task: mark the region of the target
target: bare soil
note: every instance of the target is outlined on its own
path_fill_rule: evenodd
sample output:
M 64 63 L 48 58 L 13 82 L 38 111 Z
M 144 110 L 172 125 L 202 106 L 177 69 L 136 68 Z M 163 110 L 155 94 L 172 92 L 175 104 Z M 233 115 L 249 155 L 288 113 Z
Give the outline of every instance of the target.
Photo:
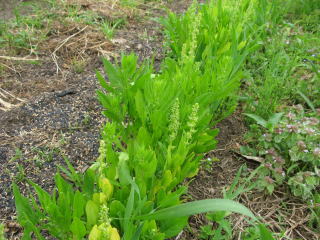
M 95 1 L 76 1 L 75 3 L 87 8 L 97 9 L 103 18 L 118 18 L 120 13 L 127 17 L 127 24 L 116 32 L 112 40 L 108 40 L 98 31 L 89 26 L 78 24 L 70 24 L 66 26 L 57 22 L 48 34 L 46 41 L 39 43 L 36 64 L 8 59 L 0 59 L 0 63 L 6 67 L 0 76 L 0 93 L 6 94 L 4 99 L 10 105 L 6 108 L 0 108 L 0 221 L 5 223 L 8 239 L 20 239 L 22 228 L 16 223 L 15 207 L 11 187 L 12 182 L 17 182 L 23 193 L 28 195 L 29 187 L 26 179 L 31 180 L 50 192 L 54 186 L 53 179 L 59 165 L 65 166 L 64 155 L 68 158 L 71 163 L 78 171 L 82 171 L 97 158 L 100 136 L 100 131 L 105 120 L 101 113 L 102 109 L 96 98 L 96 90 L 100 87 L 93 71 L 97 69 L 103 73 L 102 56 L 114 62 L 118 60 L 122 53 L 127 53 L 135 52 L 141 61 L 152 58 L 158 67 L 163 57 L 162 46 L 163 35 L 160 26 L 150 18 L 164 16 L 166 12 L 163 5 L 142 5 L 134 14 L 120 8 L 111 14 L 109 8 L 98 7 Z M 18 1 L 8 2 L 1 0 L 1 17 L 9 19 Z M 73 65 L 75 60 L 84 64 L 82 73 L 77 73 Z M 188 1 L 177 1 L 177 9 L 181 11 L 188 6 Z M 175 10 L 174 4 L 170 9 Z

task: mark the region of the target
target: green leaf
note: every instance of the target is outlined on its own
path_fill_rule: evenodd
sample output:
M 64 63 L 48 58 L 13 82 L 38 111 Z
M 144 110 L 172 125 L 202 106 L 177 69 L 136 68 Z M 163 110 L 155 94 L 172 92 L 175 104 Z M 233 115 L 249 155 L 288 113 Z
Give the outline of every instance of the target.
M 42 227 L 37 227 L 41 219 L 41 214 L 33 209 L 31 207 L 28 199 L 22 196 L 17 185 L 13 182 L 13 193 L 14 193 L 16 209 L 18 214 L 18 220 L 20 224 L 24 227 L 24 234 L 22 238 L 23 239 L 27 240 L 31 240 L 31 234 L 33 231 L 39 240 L 44 240 L 43 236 L 40 234 L 41 228 Z
M 259 224 L 258 228 L 259 228 L 261 240 L 274 240 L 274 238 L 273 238 L 271 233 L 270 232 L 265 226 L 266 225 L 260 224 Z
M 108 109 L 112 108 L 112 104 L 111 104 L 109 99 L 108 96 L 101 91 L 100 90 L 96 90 L 98 91 L 96 92 L 98 96 L 98 98 L 100 102 L 104 108 Z
M 300 91 L 298 89 L 297 92 L 304 100 L 310 108 L 311 109 L 315 112 L 316 112 L 316 110 L 313 104 L 309 98 L 304 94 Z
M 96 224 L 98 219 L 99 213 L 99 207 L 94 201 L 90 200 L 89 200 L 86 205 L 86 210 L 87 222 L 87 226 L 90 227 Z
M 140 235 L 143 228 L 145 222 L 144 222 L 140 224 L 135 233 L 133 237 L 132 236 L 132 240 L 139 240 L 140 239 Z
M 73 217 L 81 218 L 83 215 L 84 214 L 84 210 L 86 202 L 84 197 L 81 192 L 77 190 L 74 196 L 73 207 Z
M 119 200 L 115 200 L 111 202 L 110 207 L 110 216 L 116 218 L 121 217 L 119 218 L 123 217 L 125 211 L 125 207 Z
M 107 59 L 103 59 L 104 68 L 106 73 L 107 73 L 109 80 L 112 85 L 116 87 L 120 87 L 121 85 L 119 72 L 117 70 Z
M 125 211 L 124 220 L 124 234 L 123 239 L 131 239 L 131 238 L 133 234 L 134 227 L 132 221 L 132 216 L 134 204 L 134 188 L 132 184 L 130 194 L 128 199 Z
M 90 168 L 88 169 L 87 169 L 84 175 L 83 182 L 82 190 L 88 195 L 91 196 L 93 194 L 95 185 L 94 186 L 95 180 L 95 174 L 96 174 L 94 170 Z
M 70 229 L 72 233 L 73 233 L 77 240 L 78 239 L 82 239 L 86 234 L 86 228 L 84 224 L 79 218 L 75 217 L 73 220 L 72 224 L 70 225 Z
M 108 110 L 104 110 L 103 112 L 102 110 L 102 114 L 108 118 L 109 119 L 115 121 L 119 123 L 123 122 L 122 121 L 119 115 L 113 112 Z
M 256 123 L 266 128 L 267 128 L 267 121 L 260 117 L 260 116 L 253 114 L 244 113 L 244 115 L 245 115 L 250 118 L 256 121 Z
M 175 236 L 179 234 L 187 224 L 188 222 L 188 218 L 186 217 L 179 217 L 181 218 L 167 219 L 160 222 L 160 228 L 161 232 L 165 233 L 165 238 L 167 239 Z
M 29 219 L 32 223 L 37 224 L 40 220 L 37 215 L 33 214 L 33 210 L 31 207 L 28 199 L 22 196 L 17 185 L 14 182 L 13 185 L 13 191 L 15 199 L 16 207 L 18 215 L 18 219 L 20 215 L 23 219 L 26 215 L 26 217 L 31 218 Z
M 109 85 L 105 80 L 105 79 L 99 71 L 96 71 L 96 76 L 101 86 L 109 92 L 115 93 L 115 90 L 110 86 Z
M 118 172 L 119 178 L 121 185 L 129 185 L 132 181 L 132 177 L 131 177 L 129 168 L 127 164 L 129 157 L 127 153 L 121 152 L 119 156 Z
M 146 104 L 144 100 L 143 96 L 140 90 L 138 90 L 135 96 L 135 99 L 136 109 L 141 120 L 143 124 L 145 123 L 146 119 Z
M 281 117 L 282 117 L 284 113 L 282 112 L 280 113 L 276 113 L 272 115 L 268 121 L 268 123 L 271 123 L 272 125 L 272 127 L 274 127 L 278 124 L 281 119 Z
M 256 218 L 250 210 L 241 204 L 227 199 L 205 199 L 207 200 L 202 200 L 186 203 L 179 205 L 159 210 L 155 212 L 142 216 L 137 217 L 137 219 L 144 220 L 151 220 L 149 219 L 162 220 L 172 218 L 176 218 L 181 217 L 208 212 L 219 211 L 229 211 L 242 214 L 250 217 L 256 220 Z
M 231 43 L 229 42 L 227 43 L 217 51 L 217 55 L 221 55 L 226 52 L 230 49 Z
M 46 212 L 50 214 L 56 207 L 55 201 L 51 200 L 51 196 L 44 190 L 36 184 L 31 181 L 28 182 L 33 186 L 37 194 L 42 207 Z

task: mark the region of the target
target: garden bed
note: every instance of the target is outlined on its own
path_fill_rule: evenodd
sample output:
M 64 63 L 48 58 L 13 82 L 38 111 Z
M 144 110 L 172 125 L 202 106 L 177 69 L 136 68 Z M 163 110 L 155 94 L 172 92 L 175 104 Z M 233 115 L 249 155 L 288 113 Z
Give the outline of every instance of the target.
M 100 114 L 103 108 L 97 99 L 96 90 L 101 88 L 93 71 L 103 69 L 102 56 L 113 62 L 119 61 L 122 53 L 137 53 L 140 62 L 153 58 L 155 70 L 161 70 L 161 64 L 168 51 L 168 47 L 163 48 L 164 36 L 162 26 L 153 18 L 166 16 L 165 7 L 177 13 L 184 13 L 191 3 L 183 0 L 176 2 L 150 2 L 133 5 L 113 5 L 110 12 L 110 4 L 88 1 L 67 1 L 66 9 L 61 9 L 54 13 L 58 15 L 47 22 L 43 20 L 49 17 L 47 10 L 34 10 L 20 15 L 27 16 L 37 11 L 43 15 L 39 21 L 44 25 L 34 32 L 30 32 L 24 43 L 13 43 L 6 45 L 0 51 L 0 96 L 3 101 L 0 110 L 0 222 L 5 223 L 5 232 L 8 239 L 20 239 L 23 230 L 17 221 L 14 199 L 12 191 L 12 182 L 17 183 L 23 195 L 28 195 L 31 187 L 27 180 L 31 180 L 50 193 L 55 189 L 54 177 L 60 165 L 66 167 L 65 156 L 80 174 L 84 174 L 100 155 L 99 148 L 102 129 L 107 119 Z M 261 156 L 247 156 L 240 148 L 253 143 L 244 134 L 253 130 L 248 127 L 252 123 L 242 114 L 251 110 L 248 102 L 240 103 L 234 113 L 214 126 L 220 130 L 217 137 L 218 143 L 215 149 L 205 154 L 197 175 L 183 181 L 188 186 L 188 193 L 181 198 L 187 201 L 224 197 L 223 190 L 229 189 L 240 168 L 245 165 L 241 181 L 237 182 L 240 187 L 247 176 L 261 165 Z M 310 202 L 293 196 L 287 186 L 281 184 L 270 195 L 264 191 L 251 189 L 240 194 L 235 199 L 247 207 L 280 239 L 319 239 L 319 234 L 310 224 L 310 218 L 314 216 L 310 208 Z M 206 236 L 202 227 L 208 224 L 214 229 L 219 226 L 215 223 L 210 222 L 203 214 L 190 217 L 189 224 L 175 239 L 211 239 L 210 235 Z M 233 226 L 233 239 L 241 239 L 241 235 L 249 226 L 247 219 L 239 215 L 233 215 L 227 218 Z M 302 69 L 295 74 L 303 80 L 313 79 L 314 73 L 309 69 Z M 4 18 L 12 18 L 12 6 L 6 6 L 2 14 Z M 256 62 L 247 68 L 254 71 L 263 55 L 259 55 Z M 250 80 L 242 84 L 244 92 L 251 89 Z M 69 176 L 62 172 L 62 176 L 67 182 L 72 182 Z M 35 34 L 41 33 L 45 38 L 34 39 Z M 318 54 L 319 47 L 315 46 L 311 54 Z M 107 27 L 102 25 L 102 21 L 109 21 L 111 25 Z M 301 95 L 313 102 L 312 96 Z M 315 29 L 314 38 L 318 38 L 318 29 Z M 319 61 L 313 60 L 318 70 Z M 308 109 L 311 104 L 307 102 L 304 106 Z M 68 24 L 61 24 L 60 20 L 65 20 Z M 28 27 L 25 31 L 35 31 Z M 92 12 L 99 12 L 93 17 Z M 121 27 L 113 28 L 115 24 Z M 9 34 L 3 38 L 9 39 Z M 296 99 L 291 104 L 297 104 Z M 77 14 L 72 13 L 73 8 Z

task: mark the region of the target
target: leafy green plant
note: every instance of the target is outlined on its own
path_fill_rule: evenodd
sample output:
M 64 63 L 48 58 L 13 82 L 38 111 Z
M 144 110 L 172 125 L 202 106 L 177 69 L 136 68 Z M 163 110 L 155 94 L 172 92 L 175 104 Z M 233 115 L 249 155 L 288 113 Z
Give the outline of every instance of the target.
M 200 5 L 195 2 L 188 11 L 188 21 L 182 16 L 169 15 L 177 28 L 181 20 L 188 31 L 180 30 L 185 39 L 172 42 L 174 51 L 173 58 L 165 58 L 160 73 L 154 72 L 152 64 L 145 61 L 138 66 L 138 59 L 136 55 L 122 56 L 119 64 L 112 65 L 109 61 L 103 60 L 107 80 L 99 71 L 96 76 L 104 90 L 96 93 L 104 108 L 103 113 L 109 120 L 103 127 L 98 159 L 87 171 L 85 175 L 78 175 L 69 163 L 68 169 L 60 168 L 74 183 L 69 185 L 58 173 L 56 177 L 57 192 L 50 195 L 31 182 L 31 184 L 37 193 L 40 205 L 32 198 L 31 202 L 20 194 L 15 184 L 14 189 L 19 220 L 26 230 L 26 236 L 33 231 L 40 239 L 42 230 L 47 229 L 49 233 L 59 239 L 87 237 L 98 240 L 108 238 L 130 240 L 134 239 L 149 240 L 153 239 L 162 240 L 175 236 L 187 225 L 188 215 L 210 211 L 233 211 L 253 217 L 246 208 L 230 200 L 204 200 L 184 204 L 180 197 L 187 192 L 187 187 L 182 185 L 185 179 L 196 176 L 200 161 L 208 151 L 215 148 L 218 130 L 213 128 L 215 124 L 233 111 L 237 100 L 236 94 L 242 77 L 241 70 L 245 57 L 257 46 L 251 34 L 260 30 L 253 31 L 247 26 L 251 20 L 256 18 L 254 10 L 257 6 L 247 0 L 239 2 L 236 8 L 231 4 L 224 6 L 220 0 L 216 6 L 214 1 L 207 5 Z M 213 29 L 207 24 L 216 23 Z M 253 24 L 258 27 L 264 22 Z M 34 215 L 28 216 L 34 210 Z
M 319 146 L 320 138 L 319 119 L 315 113 L 306 113 L 301 105 L 286 109 L 286 113 L 277 125 L 267 131 L 251 126 L 251 136 L 260 136 L 254 140 L 257 144 L 254 149 L 243 148 L 243 152 L 256 155 L 263 156 L 265 160 L 263 167 L 260 171 L 260 186 L 267 188 L 269 192 L 273 192 L 274 186 L 282 184 L 285 181 L 289 186 L 294 195 L 307 199 L 311 199 L 313 190 L 319 185 L 320 179 L 318 175 L 320 165 L 319 158 L 320 150 Z
M 261 117 L 257 115 L 253 114 L 245 113 L 246 116 L 252 119 L 258 124 L 266 129 L 267 129 L 272 132 L 275 127 L 277 126 L 280 121 L 282 116 L 283 116 L 283 113 L 276 113 L 271 116 L 268 120 L 265 120 Z
M 30 185 L 34 188 L 39 200 L 39 204 L 33 196 L 29 199 L 21 195 L 17 185 L 13 183 L 13 188 L 18 216 L 18 221 L 24 228 L 24 234 L 23 239 L 31 239 L 30 233 L 34 233 L 37 237 L 37 239 L 45 239 L 42 234 L 42 230 L 46 230 L 53 236 L 59 239 L 66 239 L 71 238 L 80 239 L 87 234 L 86 226 L 84 221 L 85 215 L 85 207 L 88 200 L 94 190 L 94 175 L 88 171 L 82 180 L 82 188 L 75 191 L 72 185 L 63 179 L 60 174 L 57 174 L 55 178 L 55 182 L 57 189 L 55 189 L 53 194 L 51 195 L 42 189 L 36 184 L 29 180 Z

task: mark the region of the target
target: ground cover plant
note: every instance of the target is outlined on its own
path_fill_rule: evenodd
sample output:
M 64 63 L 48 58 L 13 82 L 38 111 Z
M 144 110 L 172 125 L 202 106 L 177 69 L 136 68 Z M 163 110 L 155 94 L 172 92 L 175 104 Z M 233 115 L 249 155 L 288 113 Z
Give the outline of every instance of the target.
M 303 7 L 301 1 L 288 1 L 288 7 L 278 19 L 278 23 L 265 47 L 264 53 L 258 52 L 248 61 L 247 66 L 254 81 L 248 81 L 248 88 L 244 91 L 246 101 L 245 110 L 248 120 L 249 130 L 246 136 L 248 145 L 241 148 L 243 154 L 261 157 L 262 163 L 257 174 L 258 189 L 264 189 L 270 194 L 282 187 L 291 195 L 295 196 L 307 205 L 308 212 L 306 212 L 309 230 L 316 236 L 319 232 L 318 196 L 319 192 L 319 118 L 319 86 L 320 82 L 319 73 L 319 30 L 318 25 L 313 23 L 319 20 L 318 15 L 320 4 L 314 1 L 305 1 Z M 297 10 L 300 5 L 301 9 Z
M 215 210 L 239 212 L 252 217 L 246 208 L 229 200 L 207 200 L 179 205 L 181 196 L 186 193 L 186 187 L 180 184 L 187 178 L 191 178 L 197 173 L 200 161 L 205 153 L 214 148 L 217 131 L 210 129 L 216 122 L 232 112 L 236 103 L 235 93 L 239 87 L 241 75 L 241 65 L 246 56 L 257 46 L 250 35 L 259 32 L 261 23 L 254 24 L 249 27 L 256 27 L 257 31 L 241 31 L 250 24 L 250 19 L 255 17 L 259 4 L 246 1 L 241 2 L 239 16 L 247 16 L 233 21 L 231 13 L 236 12 L 238 8 L 223 7 L 221 1 L 214 2 L 201 6 L 195 1 L 187 12 L 196 20 L 187 22 L 186 28 L 194 30 L 189 32 L 185 40 L 181 44 L 181 55 L 174 58 L 166 58 L 162 65 L 160 74 L 154 73 L 151 63 L 144 62 L 138 68 L 136 55 L 123 56 L 119 66 L 114 66 L 108 61 L 104 60 L 104 66 L 108 79 L 106 83 L 102 74 L 97 72 L 100 83 L 107 93 L 98 91 L 99 99 L 106 110 L 102 112 L 110 121 L 105 126 L 102 134 L 103 138 L 100 144 L 100 155 L 98 159 L 83 176 L 77 174 L 69 163 L 69 171 L 65 170 L 77 187 L 76 192 L 58 173 L 56 177 L 57 191 L 52 196 L 31 182 L 39 198 L 40 206 L 34 198 L 29 206 L 29 200 L 21 195 L 15 184 L 14 189 L 19 222 L 25 227 L 24 239 L 29 239 L 31 231 L 42 240 L 41 230 L 46 230 L 52 235 L 60 239 L 72 237 L 79 240 L 88 235 L 89 239 L 119 239 L 121 234 L 122 239 L 164 239 L 177 235 L 187 223 L 187 215 Z M 229 24 L 230 33 L 226 33 L 223 29 L 216 32 L 222 43 L 217 47 L 215 39 L 206 38 L 206 43 L 202 44 L 202 33 L 207 30 L 198 31 L 198 27 L 202 25 L 202 21 L 212 22 L 218 24 Z M 261 228 L 261 238 L 268 237 L 265 228 Z M 215 19 L 207 19 L 212 12 Z M 204 26 L 210 30 L 210 24 Z M 179 19 L 171 14 L 172 19 Z M 176 218 L 169 218 L 173 213 Z

